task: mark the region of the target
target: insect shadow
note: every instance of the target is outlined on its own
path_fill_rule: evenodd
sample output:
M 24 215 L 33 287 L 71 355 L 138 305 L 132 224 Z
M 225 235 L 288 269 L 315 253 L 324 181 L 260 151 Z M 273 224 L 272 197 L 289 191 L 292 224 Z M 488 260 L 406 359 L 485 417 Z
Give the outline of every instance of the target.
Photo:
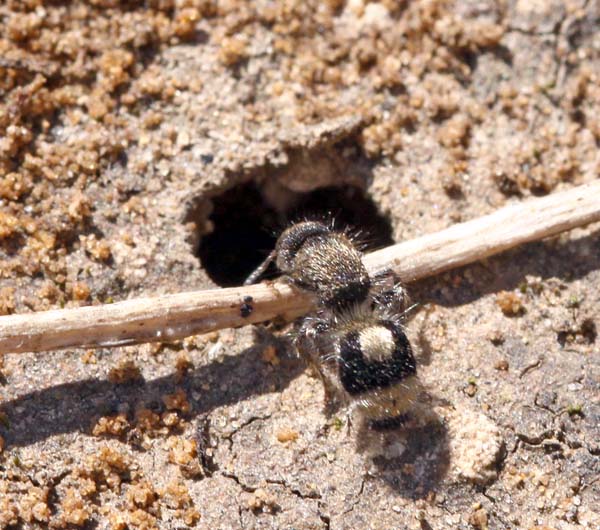
M 382 431 L 377 431 L 363 425 L 359 427 L 356 437 L 357 452 L 364 453 L 370 460 L 375 471 L 373 475 L 403 497 L 415 500 L 428 497 L 435 490 L 446 475 L 450 466 L 451 454 L 447 427 L 441 417 L 431 409 L 426 410 L 428 403 L 422 403 L 421 410 L 413 410 L 414 417 L 401 427 Z

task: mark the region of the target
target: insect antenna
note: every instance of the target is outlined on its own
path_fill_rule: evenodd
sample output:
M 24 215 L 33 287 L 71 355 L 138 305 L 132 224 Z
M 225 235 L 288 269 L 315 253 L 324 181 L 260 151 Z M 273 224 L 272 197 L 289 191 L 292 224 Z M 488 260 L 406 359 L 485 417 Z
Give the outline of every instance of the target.
M 247 277 L 243 284 L 244 285 L 250 285 L 256 283 L 258 280 L 265 272 L 269 266 L 274 260 L 276 256 L 276 250 L 272 250 L 264 261 Z

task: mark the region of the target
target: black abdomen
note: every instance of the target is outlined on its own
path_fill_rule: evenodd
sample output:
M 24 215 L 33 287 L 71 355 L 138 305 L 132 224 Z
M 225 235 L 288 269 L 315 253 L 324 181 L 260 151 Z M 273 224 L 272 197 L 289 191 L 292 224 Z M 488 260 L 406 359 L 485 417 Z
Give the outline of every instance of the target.
M 416 364 L 409 340 L 397 324 L 390 322 L 382 322 L 378 325 L 384 326 L 391 331 L 394 339 L 394 347 L 388 356 L 382 359 L 368 359 L 361 347 L 360 332 L 356 331 L 350 332 L 341 339 L 340 346 L 339 376 L 343 387 L 350 395 L 356 395 L 373 390 L 384 389 L 400 382 L 409 376 L 416 374 Z

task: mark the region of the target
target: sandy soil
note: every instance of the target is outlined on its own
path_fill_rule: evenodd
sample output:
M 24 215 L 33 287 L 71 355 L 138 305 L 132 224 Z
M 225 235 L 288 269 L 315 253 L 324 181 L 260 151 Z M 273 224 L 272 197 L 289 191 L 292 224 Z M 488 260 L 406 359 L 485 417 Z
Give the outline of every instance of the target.
M 0 13 L 0 315 L 101 303 L 136 297 L 239 283 L 274 242 L 271 231 L 298 213 L 336 211 L 342 219 L 365 228 L 375 246 L 419 236 L 489 212 L 507 203 L 598 179 L 600 128 L 600 7 L 593 1 L 303 0 L 245 2 L 237 0 L 148 0 L 145 4 L 114 0 L 5 0 Z M 600 367 L 597 332 L 600 321 L 600 227 L 595 225 L 409 286 L 419 309 L 408 326 L 427 393 L 411 426 L 384 434 L 356 431 L 343 413 L 325 415 L 323 388 L 291 348 L 282 325 L 224 331 L 169 344 L 3 356 L 0 367 L 0 528 L 256 528 L 563 529 L 600 527 Z

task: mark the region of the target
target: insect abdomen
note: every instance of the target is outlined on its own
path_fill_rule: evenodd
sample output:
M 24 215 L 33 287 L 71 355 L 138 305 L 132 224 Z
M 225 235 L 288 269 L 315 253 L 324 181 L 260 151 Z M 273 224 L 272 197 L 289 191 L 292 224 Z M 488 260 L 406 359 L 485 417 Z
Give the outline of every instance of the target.
M 340 339 L 340 352 L 339 375 L 343 388 L 352 396 L 375 390 L 382 390 L 390 387 L 402 381 L 408 377 L 416 374 L 416 364 L 409 341 L 399 326 L 391 322 L 387 322 L 359 331 L 351 331 Z

